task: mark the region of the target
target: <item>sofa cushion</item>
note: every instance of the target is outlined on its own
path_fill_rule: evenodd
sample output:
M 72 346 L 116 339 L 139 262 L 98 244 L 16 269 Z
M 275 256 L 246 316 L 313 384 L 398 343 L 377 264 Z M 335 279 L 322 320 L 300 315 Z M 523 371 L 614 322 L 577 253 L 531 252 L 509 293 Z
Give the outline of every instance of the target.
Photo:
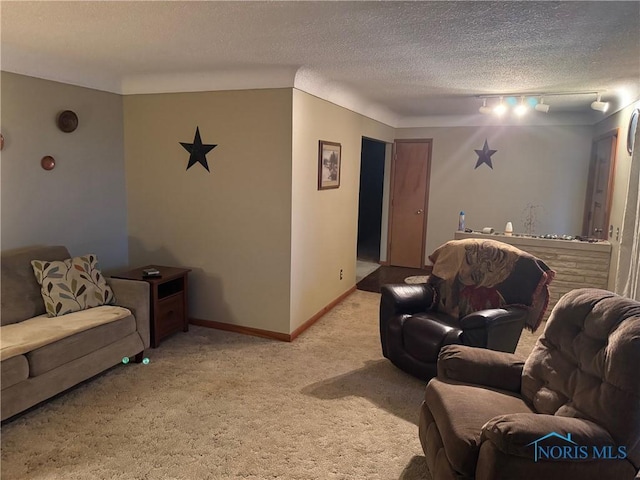
M 514 394 L 497 390 L 491 390 L 479 386 L 460 384 L 453 382 L 445 382 L 436 378 L 431 380 L 427 386 L 425 394 L 425 402 L 441 436 L 448 460 L 454 469 L 464 475 L 473 478 L 478 458 L 479 449 L 481 444 L 481 432 L 484 424 L 496 416 L 511 413 L 531 413 L 531 410 L 521 398 Z
M 64 338 L 58 341 L 34 350 L 26 354 L 29 365 L 29 376 L 34 377 L 89 354 L 117 341 L 136 331 L 136 323 L 133 315 L 129 315 L 124 318 L 83 331 Z
M 29 376 L 29 368 L 27 360 L 24 355 L 19 355 L 0 362 L 1 377 L 0 382 L 2 390 L 3 389 L 10 387 L 28 378 Z
M 48 316 L 52 317 L 107 304 L 113 304 L 115 300 L 114 294 L 97 266 L 97 257 L 92 254 L 67 259 L 63 261 L 55 261 L 31 260 L 36 279 L 41 286 L 41 291 Z
M 80 332 L 107 323 L 122 319 L 132 315 L 131 311 L 125 308 L 117 306 L 103 306 L 68 314 L 62 317 L 48 318 L 45 314 L 19 323 L 1 327 L 0 344 L 0 361 L 26 353 Z
M 0 297 L 1 305 L 0 322 L 3 326 L 19 322 L 46 313 L 39 285 L 35 278 L 30 261 L 36 258 L 47 260 L 62 260 L 71 256 L 64 246 L 41 246 L 3 251 L 1 255 L 1 279 L 0 283 L 1 293 Z

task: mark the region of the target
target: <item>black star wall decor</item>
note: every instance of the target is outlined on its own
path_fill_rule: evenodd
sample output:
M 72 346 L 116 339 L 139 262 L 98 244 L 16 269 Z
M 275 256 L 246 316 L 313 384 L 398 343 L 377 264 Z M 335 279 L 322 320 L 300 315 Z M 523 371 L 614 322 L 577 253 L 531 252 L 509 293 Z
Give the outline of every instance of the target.
M 199 163 L 210 173 L 206 157 L 206 154 L 218 145 L 212 144 L 204 144 L 202 143 L 198 127 L 197 126 L 194 140 L 192 144 L 179 142 L 183 147 L 186 150 L 190 153 L 189 161 L 186 170 L 187 170 L 197 163 Z
M 477 155 L 478 155 L 478 159 L 474 169 L 476 169 L 485 162 L 492 170 L 493 168 L 491 158 L 492 155 L 498 151 L 489 149 L 488 143 L 486 139 L 485 140 L 484 145 L 482 150 L 474 150 Z

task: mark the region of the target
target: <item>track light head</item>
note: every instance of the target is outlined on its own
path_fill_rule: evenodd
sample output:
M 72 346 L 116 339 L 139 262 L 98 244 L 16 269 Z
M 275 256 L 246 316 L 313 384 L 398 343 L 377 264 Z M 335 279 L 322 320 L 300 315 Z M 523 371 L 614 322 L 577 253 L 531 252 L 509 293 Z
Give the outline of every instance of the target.
M 500 101 L 498 105 L 493 108 L 493 111 L 496 115 L 501 116 L 507 111 L 507 107 L 504 103 L 503 101 L 503 97 L 500 97 Z
M 525 115 L 528 111 L 528 107 L 525 102 L 525 98 L 526 97 L 522 96 L 519 104 L 515 107 L 514 111 L 515 115 L 520 117 Z
M 489 107 L 486 105 L 487 101 L 486 99 L 487 98 L 483 99 L 483 105 L 479 108 L 479 112 L 483 114 L 488 114 L 492 113 L 493 110 Z
M 602 102 L 601 99 L 601 95 L 597 94 L 597 100 L 591 103 L 591 108 L 594 110 L 598 111 L 603 112 L 603 113 L 607 111 L 609 107 L 609 103 L 607 102 Z
M 541 97 L 540 102 L 535 105 L 535 110 L 538 111 L 545 113 L 548 113 L 550 107 L 549 105 L 544 103 L 544 99 L 545 98 Z

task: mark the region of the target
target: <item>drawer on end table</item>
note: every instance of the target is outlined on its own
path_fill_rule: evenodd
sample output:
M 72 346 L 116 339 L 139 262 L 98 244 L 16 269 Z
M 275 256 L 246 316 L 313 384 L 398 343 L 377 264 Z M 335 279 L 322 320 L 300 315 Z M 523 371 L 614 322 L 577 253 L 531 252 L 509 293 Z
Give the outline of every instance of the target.
M 158 300 L 158 311 L 155 316 L 156 330 L 155 338 L 159 339 L 173 333 L 185 329 L 184 295 L 180 293 Z

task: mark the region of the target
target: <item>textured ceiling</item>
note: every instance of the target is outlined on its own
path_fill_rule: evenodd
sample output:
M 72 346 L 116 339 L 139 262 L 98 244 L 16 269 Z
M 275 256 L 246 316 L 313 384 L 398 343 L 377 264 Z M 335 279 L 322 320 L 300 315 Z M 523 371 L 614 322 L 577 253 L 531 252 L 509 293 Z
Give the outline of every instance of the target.
M 640 93 L 640 2 L 332 2 L 194 2 L 190 1 L 90 2 L 1 2 L 1 69 L 121 93 L 286 86 L 294 86 L 340 103 L 368 105 L 374 116 L 401 119 L 439 115 L 475 115 L 481 102 L 475 97 L 488 94 L 601 91 L 605 100 L 614 102 L 612 111 L 637 99 Z M 588 112 L 593 96 L 546 97 L 554 112 Z

